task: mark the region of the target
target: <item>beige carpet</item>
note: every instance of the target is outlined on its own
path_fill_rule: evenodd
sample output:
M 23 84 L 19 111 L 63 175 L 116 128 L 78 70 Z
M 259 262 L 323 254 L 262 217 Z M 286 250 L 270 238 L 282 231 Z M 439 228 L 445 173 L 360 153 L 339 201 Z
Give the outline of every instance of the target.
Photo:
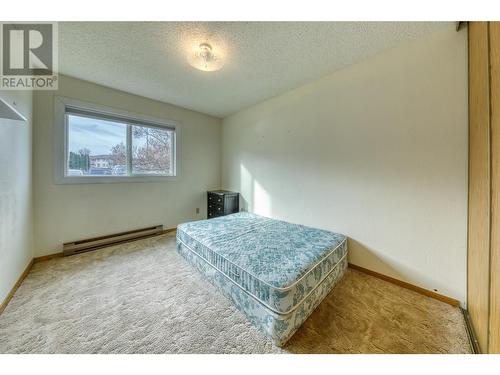
M 344 278 L 283 349 L 277 348 L 263 335 L 211 285 L 175 252 L 175 237 L 162 236 L 75 256 L 37 263 L 0 317 L 0 352 L 5 353 L 312 353 L 470 353 L 463 317 L 458 309 L 350 269 Z

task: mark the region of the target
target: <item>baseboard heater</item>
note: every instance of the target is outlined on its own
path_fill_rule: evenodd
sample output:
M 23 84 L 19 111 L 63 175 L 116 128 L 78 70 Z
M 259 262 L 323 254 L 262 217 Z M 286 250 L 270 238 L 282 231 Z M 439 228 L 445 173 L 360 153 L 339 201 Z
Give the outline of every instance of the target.
M 103 236 L 77 241 L 65 243 L 63 245 L 63 255 L 67 256 L 81 253 L 95 250 L 114 245 L 149 237 L 155 236 L 163 233 L 163 225 L 156 226 L 119 233 Z

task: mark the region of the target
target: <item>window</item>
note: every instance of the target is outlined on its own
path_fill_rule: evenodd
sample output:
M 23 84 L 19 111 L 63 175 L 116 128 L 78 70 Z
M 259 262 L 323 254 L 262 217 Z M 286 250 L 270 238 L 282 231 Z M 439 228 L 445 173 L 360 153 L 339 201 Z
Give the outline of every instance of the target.
M 177 126 L 172 123 L 166 123 L 162 120 L 153 120 L 117 111 L 98 109 L 91 105 L 75 105 L 73 100 L 63 100 L 60 110 L 64 128 L 64 159 L 63 172 L 59 182 L 63 183 L 94 182 L 111 182 L 131 179 L 136 180 L 153 180 L 176 177 L 176 140 Z

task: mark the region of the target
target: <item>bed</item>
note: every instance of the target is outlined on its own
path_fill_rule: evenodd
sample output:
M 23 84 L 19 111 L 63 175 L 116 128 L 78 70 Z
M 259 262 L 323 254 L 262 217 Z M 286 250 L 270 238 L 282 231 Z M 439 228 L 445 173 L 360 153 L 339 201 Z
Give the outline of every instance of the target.
M 347 267 L 347 244 L 345 236 L 328 231 L 290 223 L 244 212 L 211 219 L 186 223 L 177 226 L 177 251 L 198 270 L 243 312 L 250 321 L 271 338 L 276 345 L 283 346 L 319 304 L 328 294 L 343 275 Z

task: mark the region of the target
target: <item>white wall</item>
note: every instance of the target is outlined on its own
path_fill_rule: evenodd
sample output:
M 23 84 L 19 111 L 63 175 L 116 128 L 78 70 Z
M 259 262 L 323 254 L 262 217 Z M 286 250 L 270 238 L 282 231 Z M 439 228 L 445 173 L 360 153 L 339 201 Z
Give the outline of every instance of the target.
M 420 40 L 408 43 L 337 72 L 332 75 L 223 119 L 222 183 L 224 188 L 241 192 L 243 206 L 250 211 L 290 221 L 340 232 L 349 236 L 350 262 L 466 302 L 467 174 L 467 31 L 457 32 L 451 27 Z
M 39 91 L 35 94 L 34 105 L 35 126 L 34 131 L 35 239 L 35 254 L 39 256 L 61 251 L 63 242 L 75 240 L 163 223 L 165 228 L 171 228 L 184 221 L 206 218 L 206 190 L 220 187 L 220 153 L 221 123 L 219 119 L 170 105 L 68 77 L 60 76 L 58 92 Z M 54 185 L 53 161 L 54 147 L 54 96 L 62 96 L 145 115 L 178 121 L 181 126 L 181 175 L 176 181 L 97 184 Z M 194 213 L 197 206 L 201 209 L 200 214 Z
M 15 101 L 17 109 L 27 118 L 29 122 L 0 119 L 0 303 L 3 301 L 33 257 L 32 236 L 32 125 L 32 93 L 28 91 L 0 91 L 0 97 L 12 105 Z

